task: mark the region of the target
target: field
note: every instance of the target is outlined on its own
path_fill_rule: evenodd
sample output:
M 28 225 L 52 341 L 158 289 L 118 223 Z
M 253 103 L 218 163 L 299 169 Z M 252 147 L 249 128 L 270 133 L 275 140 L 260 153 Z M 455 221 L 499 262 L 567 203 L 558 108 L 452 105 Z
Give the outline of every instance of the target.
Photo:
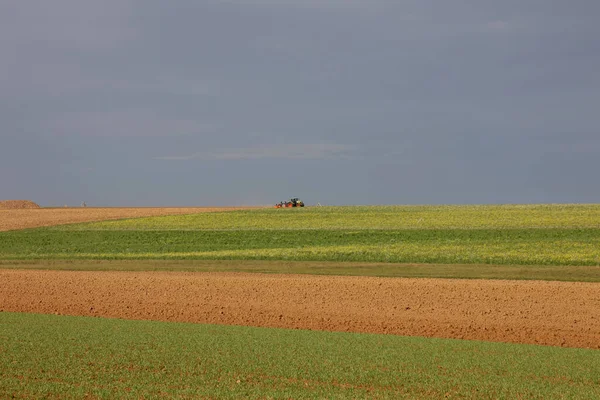
M 323 398 L 540 398 L 590 399 L 600 397 L 600 352 L 581 349 L 567 349 L 552 347 L 380 335 L 155 322 L 29 314 L 1 313 L 0 397 L 35 398 L 282 398 L 306 399 Z
M 538 265 L 567 265 L 600 266 L 600 206 L 592 205 L 557 206 L 401 207 L 331 207 L 282 210 L 271 209 L 229 212 L 221 212 L 66 225 L 32 231 L 0 233 L 0 253 L 4 259 L 166 259 L 344 261 L 367 262 Z
M 86 217 L 84 209 L 76 219 L 47 217 L 55 210 L 20 210 L 34 222 L 37 211 L 49 212 L 39 221 L 22 225 L 39 228 L 0 232 L 0 368 L 0 397 L 110 397 L 393 398 L 451 397 L 478 398 L 592 398 L 600 396 L 600 316 L 600 205 L 516 205 L 512 206 L 435 206 L 329 207 L 280 210 L 261 209 L 189 214 L 190 209 L 167 216 L 88 222 L 119 215 Z
M 128 218 L 159 216 L 178 214 L 188 214 L 252 208 L 250 207 L 222 207 L 218 208 L 204 207 L 172 208 L 82 208 L 52 208 L 30 209 L 4 209 L 0 207 L 0 231 L 5 231 L 30 228 L 95 221 L 101 221 Z
M 494 280 L 410 279 L 327 276 L 224 273 L 154 272 L 35 271 L 14 269 L 0 272 L 0 281 L 4 282 L 0 297 L 7 299 L 2 306 L 4 310 L 131 319 L 137 319 L 336 331 L 346 331 L 537 344 L 571 347 L 600 348 L 600 329 L 598 284 L 574 282 L 525 282 Z

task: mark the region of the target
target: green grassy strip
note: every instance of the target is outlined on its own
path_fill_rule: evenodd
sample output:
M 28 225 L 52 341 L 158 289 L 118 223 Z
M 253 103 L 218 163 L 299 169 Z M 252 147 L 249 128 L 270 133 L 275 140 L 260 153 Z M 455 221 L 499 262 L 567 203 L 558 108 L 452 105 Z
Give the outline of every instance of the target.
M 447 397 L 508 399 L 521 398 L 598 398 L 600 394 L 600 352 L 593 350 L 395 336 L 171 323 L 9 313 L 0 313 L 0 398 L 35 398 L 232 398 L 443 398 Z
M 312 207 L 296 209 L 265 209 L 145 218 L 60 226 L 53 229 L 68 230 L 203 230 L 223 229 L 227 230 L 268 229 L 280 230 L 319 229 L 441 229 L 511 229 L 534 228 L 600 228 L 600 205 L 560 204 L 558 205 L 505 205 L 445 206 L 364 206 L 342 207 Z
M 98 260 L 47 260 L 25 261 L 0 261 L 0 269 L 68 270 L 73 271 L 172 271 L 195 272 L 233 272 L 283 274 L 300 274 L 323 275 L 422 278 L 487 279 L 600 282 L 600 266 L 531 266 L 464 264 L 398 264 L 388 263 L 312 262 L 268 261 L 244 260 Z
M 342 261 L 367 262 L 465 264 L 546 265 L 600 265 L 600 229 L 579 229 L 429 230 L 295 230 L 181 231 L 65 231 L 42 228 L 35 230 L 0 232 L 0 259 L 197 259 L 228 260 L 241 259 L 307 261 Z

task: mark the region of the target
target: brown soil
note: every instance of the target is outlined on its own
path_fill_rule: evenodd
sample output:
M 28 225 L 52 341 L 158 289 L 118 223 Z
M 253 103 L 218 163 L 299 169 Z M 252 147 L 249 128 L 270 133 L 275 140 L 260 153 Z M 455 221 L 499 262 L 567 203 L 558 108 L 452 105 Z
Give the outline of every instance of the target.
M 129 218 L 157 216 L 222 211 L 228 211 L 251 208 L 253 207 L 222 207 L 218 208 L 202 207 L 176 208 L 93 208 L 53 208 L 31 209 L 0 209 L 0 231 L 4 231 L 55 225 Z
M 382 278 L 362 277 L 324 277 L 305 275 L 275 275 L 228 273 L 29 271 L 21 270 L 0 270 L 0 310 L 138 319 L 342 331 L 366 332 L 535 344 L 571 347 L 600 348 L 600 285 L 596 283 Z
M 31 201 L 27 200 L 7 200 L 3 201 L 0 201 L 0 209 L 39 209 L 40 207 L 39 205 Z

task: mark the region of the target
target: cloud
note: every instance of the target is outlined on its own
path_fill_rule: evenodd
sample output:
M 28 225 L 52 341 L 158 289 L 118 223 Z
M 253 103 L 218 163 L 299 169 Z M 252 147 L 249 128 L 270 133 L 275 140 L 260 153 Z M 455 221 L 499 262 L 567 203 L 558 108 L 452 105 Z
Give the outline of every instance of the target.
M 189 155 L 177 156 L 166 156 L 154 157 L 158 160 L 165 160 L 178 161 L 195 159 L 206 160 L 245 160 L 270 159 L 346 159 L 352 156 L 357 150 L 356 146 L 341 144 L 289 144 L 285 145 L 275 145 L 235 149 L 224 149 L 212 152 L 202 152 Z

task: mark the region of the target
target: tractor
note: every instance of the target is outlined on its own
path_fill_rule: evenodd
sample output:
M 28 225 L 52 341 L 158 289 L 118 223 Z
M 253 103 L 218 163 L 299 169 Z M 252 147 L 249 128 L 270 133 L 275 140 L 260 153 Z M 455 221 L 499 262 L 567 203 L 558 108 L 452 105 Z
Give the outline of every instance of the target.
M 274 206 L 276 208 L 287 208 L 300 207 L 304 207 L 304 205 L 303 201 L 298 199 L 299 198 L 293 198 L 289 200 L 291 201 L 281 202 L 279 203 Z

